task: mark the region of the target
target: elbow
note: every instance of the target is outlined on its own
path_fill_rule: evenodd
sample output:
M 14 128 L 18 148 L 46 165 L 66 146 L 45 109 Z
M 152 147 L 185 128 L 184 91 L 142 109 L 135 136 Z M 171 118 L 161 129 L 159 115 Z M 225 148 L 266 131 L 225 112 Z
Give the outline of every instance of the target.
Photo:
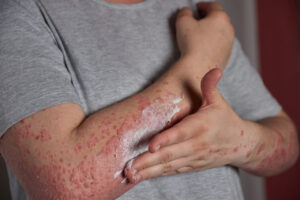
M 285 163 L 286 164 L 282 163 L 286 166 L 282 168 L 285 169 L 287 169 L 285 170 L 292 168 L 297 162 L 299 158 L 299 146 L 298 133 L 296 128 L 294 124 L 292 122 L 291 124 L 291 128 L 287 135 L 286 150 L 287 153 L 285 159 Z
M 294 130 L 290 132 L 289 146 L 288 148 L 291 160 L 290 165 L 291 168 L 298 160 L 299 158 L 299 146 L 298 133 L 295 127 Z

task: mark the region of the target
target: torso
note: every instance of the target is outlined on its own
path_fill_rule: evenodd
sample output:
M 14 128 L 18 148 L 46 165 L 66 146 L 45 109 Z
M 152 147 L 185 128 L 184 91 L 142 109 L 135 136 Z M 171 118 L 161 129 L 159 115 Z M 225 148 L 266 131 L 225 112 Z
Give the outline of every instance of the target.
M 114 3 L 127 4 L 133 4 L 142 2 L 145 0 L 106 0 L 106 1 Z

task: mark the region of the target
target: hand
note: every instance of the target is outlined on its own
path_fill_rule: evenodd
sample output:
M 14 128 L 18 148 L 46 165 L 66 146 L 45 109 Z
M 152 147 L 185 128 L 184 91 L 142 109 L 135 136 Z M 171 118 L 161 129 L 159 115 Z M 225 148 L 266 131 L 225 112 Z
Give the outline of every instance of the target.
M 218 69 L 213 69 L 206 74 L 202 81 L 201 87 L 203 94 L 203 104 L 197 112 L 188 116 L 172 127 L 154 137 L 149 145 L 149 151 L 136 158 L 131 166 L 127 166 L 125 173 L 130 182 L 136 183 L 142 180 L 179 173 L 197 171 L 229 164 L 236 164 L 245 159 L 245 153 L 243 147 L 245 147 L 247 140 L 243 139 L 243 132 L 241 129 L 243 126 L 243 120 L 237 115 L 223 98 L 216 87 L 218 80 L 222 77 L 222 72 Z
M 210 2 L 203 2 L 197 4 L 198 11 L 205 14 L 205 17 L 199 20 L 195 19 L 191 9 L 186 7 L 180 10 L 177 17 L 176 24 L 176 33 L 178 46 L 182 56 L 191 55 L 201 59 L 201 63 L 206 63 L 210 65 L 221 67 L 221 69 L 224 69 L 226 65 L 230 55 L 234 39 L 234 30 L 229 18 L 227 14 L 224 12 L 219 4 Z

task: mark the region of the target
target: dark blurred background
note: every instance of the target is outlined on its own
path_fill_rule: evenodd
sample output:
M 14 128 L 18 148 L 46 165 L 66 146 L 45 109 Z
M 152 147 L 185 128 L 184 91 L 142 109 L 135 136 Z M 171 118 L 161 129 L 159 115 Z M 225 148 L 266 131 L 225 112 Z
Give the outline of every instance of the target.
M 249 57 L 251 62 L 260 72 L 266 85 L 287 112 L 292 118 L 300 131 L 300 42 L 299 38 L 300 16 L 300 0 L 219 0 L 231 17 L 236 30 L 236 36 L 240 39 L 246 53 Z M 280 200 L 284 199 L 293 200 L 300 200 L 300 160 L 296 165 L 291 169 L 284 173 L 270 178 L 266 178 L 265 180 L 242 173 L 242 179 L 243 187 L 246 196 L 246 200 Z M 6 171 L 4 162 L 0 154 L 0 200 L 11 200 Z

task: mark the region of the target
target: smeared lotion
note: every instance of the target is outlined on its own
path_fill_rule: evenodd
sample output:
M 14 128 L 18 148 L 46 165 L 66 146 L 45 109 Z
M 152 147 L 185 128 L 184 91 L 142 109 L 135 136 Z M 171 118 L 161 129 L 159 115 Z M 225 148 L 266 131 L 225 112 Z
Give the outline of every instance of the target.
M 179 97 L 174 97 L 170 102 L 169 98 L 167 101 L 160 98 L 156 99 L 153 103 L 147 106 L 141 111 L 141 115 L 138 120 L 137 126 L 132 128 L 122 135 L 120 139 L 122 155 L 122 160 L 120 164 L 120 169 L 123 169 L 127 163 L 127 168 L 131 168 L 134 158 L 148 150 L 148 144 L 150 139 L 156 134 L 163 130 L 166 126 L 170 122 L 174 115 L 180 111 L 180 109 L 177 104 L 179 104 L 183 99 Z M 118 171 L 114 174 L 114 179 L 121 175 L 122 170 Z

